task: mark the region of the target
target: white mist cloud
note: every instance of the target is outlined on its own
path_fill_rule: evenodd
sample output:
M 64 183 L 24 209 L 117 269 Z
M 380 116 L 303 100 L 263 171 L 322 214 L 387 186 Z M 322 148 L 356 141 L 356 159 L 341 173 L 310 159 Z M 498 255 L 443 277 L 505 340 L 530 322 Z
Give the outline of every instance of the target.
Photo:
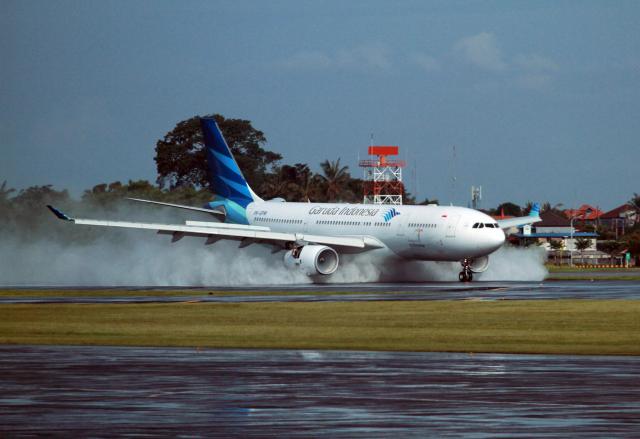
M 507 246 L 504 246 L 490 256 L 490 265 L 486 272 L 476 275 L 476 279 L 484 281 L 541 281 L 545 279 L 548 273 L 544 264 L 545 260 L 545 250 L 540 247 L 532 246 L 527 248 Z
M 491 71 L 501 71 L 507 69 L 507 63 L 503 60 L 503 56 L 501 50 L 498 45 L 495 37 L 492 33 L 484 32 L 479 33 L 479 34 L 464 38 L 454 44 L 454 52 L 467 62 L 474 65 L 479 68 Z

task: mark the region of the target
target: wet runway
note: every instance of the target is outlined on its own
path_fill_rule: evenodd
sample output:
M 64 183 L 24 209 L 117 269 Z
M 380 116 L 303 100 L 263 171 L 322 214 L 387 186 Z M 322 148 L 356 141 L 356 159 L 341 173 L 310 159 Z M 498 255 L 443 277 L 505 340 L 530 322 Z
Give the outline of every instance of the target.
M 602 280 L 596 281 L 580 280 L 576 281 L 511 282 L 441 283 L 415 284 L 410 283 L 394 284 L 317 284 L 287 285 L 260 287 L 253 286 L 243 287 L 121 287 L 112 289 L 113 294 L 108 296 L 78 297 L 67 297 L 48 294 L 47 297 L 34 297 L 27 294 L 10 297 L 0 297 L 0 304 L 5 303 L 146 303 L 195 301 L 204 302 L 307 302 L 423 300 L 508 300 L 569 299 L 640 299 L 640 281 L 628 281 Z M 193 291 L 193 295 L 166 295 L 166 290 Z M 85 287 L 64 287 L 59 290 L 92 289 Z M 135 296 L 128 291 L 145 291 L 145 295 Z M 147 294 L 149 290 L 158 291 L 157 296 Z M 216 295 L 220 292 L 235 293 L 231 295 Z M 118 294 L 126 290 L 128 294 Z
M 141 348 L 0 346 L 0 436 L 15 437 L 52 434 L 66 437 L 85 436 L 143 435 L 229 437 L 421 437 L 430 436 L 509 437 L 639 437 L 640 428 L 640 357 L 599 357 L 350 352 L 328 351 L 212 350 Z

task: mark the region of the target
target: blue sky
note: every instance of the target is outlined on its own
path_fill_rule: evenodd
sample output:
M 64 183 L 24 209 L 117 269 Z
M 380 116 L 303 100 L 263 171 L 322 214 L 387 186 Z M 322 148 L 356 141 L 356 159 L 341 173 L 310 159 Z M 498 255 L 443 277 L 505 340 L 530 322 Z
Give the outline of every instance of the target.
M 132 179 L 155 180 L 154 143 L 179 121 L 198 114 L 213 113 L 248 119 L 268 136 L 268 148 L 283 154 L 285 163 L 306 162 L 316 169 L 322 160 L 340 158 L 358 176 L 357 155 L 364 156 L 372 132 L 376 144 L 396 144 L 413 166 L 405 171 L 407 186 L 419 196 L 467 205 L 470 185 L 483 185 L 485 208 L 506 201 L 540 200 L 572 206 L 586 202 L 609 210 L 640 191 L 638 165 L 640 161 L 640 2 L 564 2 L 288 1 L 253 2 L 231 1 L 146 2 L 102 1 L 3 1 L 0 5 L 0 149 L 0 178 L 16 189 L 42 183 L 70 189 L 76 195 L 98 183 Z

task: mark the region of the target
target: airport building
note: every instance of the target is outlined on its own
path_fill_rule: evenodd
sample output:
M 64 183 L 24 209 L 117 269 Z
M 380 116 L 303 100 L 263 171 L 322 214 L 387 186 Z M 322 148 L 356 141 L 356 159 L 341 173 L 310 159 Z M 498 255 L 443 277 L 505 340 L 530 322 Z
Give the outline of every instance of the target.
M 539 245 L 547 250 L 547 255 L 549 260 L 559 264 L 568 264 L 595 265 L 612 263 L 611 255 L 597 250 L 596 245 L 598 234 L 594 232 L 585 232 L 577 230 L 574 224 L 567 218 L 552 211 L 546 211 L 539 214 L 543 221 L 530 225 L 520 227 L 517 233 L 511 234 L 510 239 L 521 246 Z M 581 250 L 579 244 L 585 242 L 589 244 Z
M 640 222 L 640 214 L 636 208 L 629 204 L 624 204 L 602 214 L 599 218 L 599 224 L 616 233 L 616 237 L 623 235 L 629 228 Z
M 582 204 L 579 208 L 575 209 L 568 209 L 563 212 L 566 217 L 570 219 L 573 218 L 575 223 L 586 225 L 592 225 L 594 226 L 598 224 L 600 218 L 604 212 L 597 207 L 592 206 L 587 204 Z

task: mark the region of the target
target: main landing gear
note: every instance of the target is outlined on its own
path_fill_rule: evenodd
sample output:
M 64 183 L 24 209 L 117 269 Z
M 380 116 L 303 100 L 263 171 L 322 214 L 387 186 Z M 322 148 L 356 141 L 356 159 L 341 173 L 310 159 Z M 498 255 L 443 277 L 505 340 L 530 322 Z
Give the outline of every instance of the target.
M 468 259 L 464 259 L 461 263 L 462 267 L 463 267 L 461 272 L 459 274 L 459 280 L 462 282 L 471 282 L 473 279 L 473 273 L 470 266 L 472 262 Z

